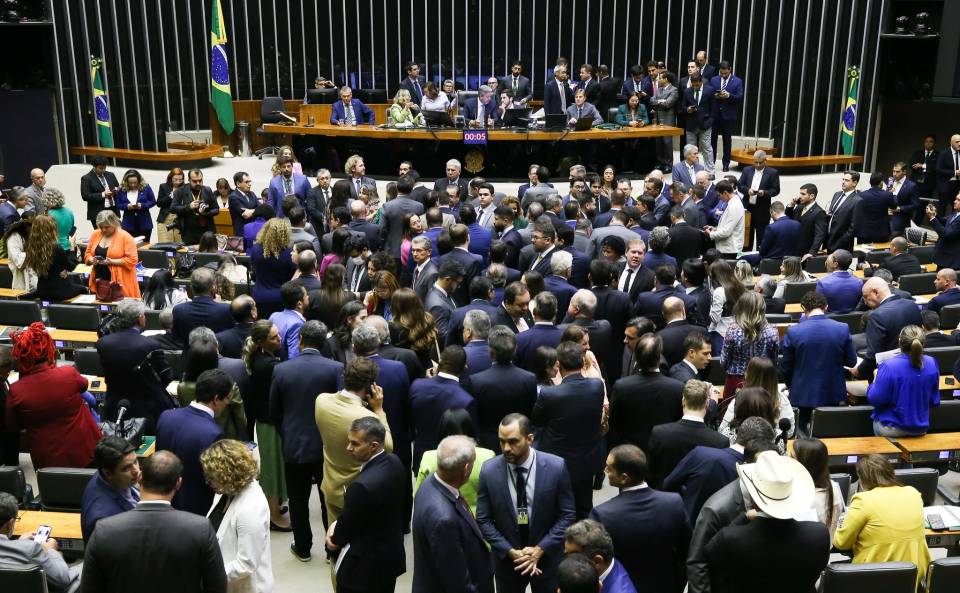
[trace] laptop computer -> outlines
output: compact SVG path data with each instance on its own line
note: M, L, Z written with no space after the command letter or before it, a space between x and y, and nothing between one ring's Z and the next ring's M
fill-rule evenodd
M544 129L553 130L563 130L566 126L567 119L565 114L546 114L544 117Z
M446 111L430 111L424 110L422 111L427 127L455 127L449 115Z
M531 108L511 108L506 110L501 121L501 127L526 127L528 123L531 110Z
M591 129L593 126L594 119L591 117L582 117L577 120L574 126L574 131L583 131Z

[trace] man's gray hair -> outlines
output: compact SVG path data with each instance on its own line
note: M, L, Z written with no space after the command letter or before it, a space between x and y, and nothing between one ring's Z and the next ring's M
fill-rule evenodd
M430 239L422 235L418 235L411 240L411 245L418 248L422 248L427 250L428 252L432 252L432 243Z
M5 524L19 515L17 498L10 494L5 492L0 492L0 524Z
M486 340L489 334L491 326L491 321L488 314L484 311L480 310L472 310L466 313L463 323L463 327L471 331L474 339L482 340Z
M579 309L579 315L588 318L593 318L597 304L597 300L596 296L591 290L585 289L579 289L574 295L571 300L572 304Z
M488 268L486 274L495 288L502 288L506 286L507 276L506 268L503 264L495 263L491 263Z
M493 89L489 86L485 84L484 85L480 85L478 88L478 92L481 93L492 93Z
M466 464L474 460L476 455L476 445L474 440L469 437L462 435L451 435L443 439L439 444L437 448L437 466L439 470L445 473L449 473L461 471Z
M390 332L388 323L382 316L376 315L368 315L363 322L364 325L369 325L377 330L380 340L380 345L389 344L390 342Z
M455 159L449 159L446 163L446 167L455 167L458 171L462 170L462 166L459 160Z
M304 347L309 347L320 348L324 343L328 333L328 329L325 324L317 320L308 320L300 327L300 340Z
M579 176L585 176L587 171L585 166L581 164L575 164L570 167L569 171L572 175Z
M776 280L772 277L768 275L762 275L758 283L764 297L771 298L775 294L777 286Z
M563 251L554 251L551 260L551 271L553 275L563 276L572 266L572 256L569 252Z
M116 319L114 327L118 329L130 328L135 326L140 318L145 312L146 308L144 304L141 300L133 298L125 298L118 303L116 314Z
M381 343L379 332L376 328L363 324L352 330L352 342L354 351L359 355L364 355L376 352Z
M348 92L352 94L352 90L350 87L345 85L339 89L339 96L341 96L342 97L345 93L349 93Z
M755 161L756 160L761 160L765 161L767 158L767 154L765 151L761 150L756 150L753 156Z
M325 168L321 168L317 170L316 176L319 177L322 175L326 174L327 175L331 175L330 171Z
M555 76L560 72L566 70L566 66L559 64L558 64L554 66L553 71L553 72Z
M873 277L882 279L887 282L888 285L892 285L893 280L892 273L888 269L884 268L879 268L873 271Z
M556 208L562 204L562 200L560 198L558 194L551 193L547 195L544 199L543 205L546 210L552 210Z
M173 313L172 308L163 309L160 313L158 317L161 328L165 330L172 329L173 325Z
M657 226L652 229L649 234L648 245L651 251L658 251L663 252L667 247L670 242L670 237L668 228L664 226Z
M684 159L692 153L692 152L697 150L697 146L690 144L688 144L684 146L682 151L682 155Z
M218 341L214 332L209 328L205 326L198 326L191 330L188 335L188 347L192 348L196 345L207 343L212 344L216 350L218 347Z
M744 420L736 429L736 443L742 445L752 441L774 442L774 430L770 423L765 419L757 416L753 416Z

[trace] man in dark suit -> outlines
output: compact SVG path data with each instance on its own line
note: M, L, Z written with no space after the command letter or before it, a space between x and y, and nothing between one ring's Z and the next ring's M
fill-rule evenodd
M571 300L577 289L569 283L572 267L572 255L564 251L556 251L551 258L551 273L544 278L545 289L556 297L558 313L555 321L559 323L562 319L561 312L565 314Z
M605 448L601 429L603 404L605 389L602 380L582 377L584 352L579 344L570 342L561 342L556 349L559 368L562 380L559 385L542 388L534 406L531 419L534 425L542 429L537 443L539 451L555 454L563 458L569 471L578 519L585 518L592 507L592 477L602 469Z
M599 98L600 92L598 81L594 76L594 69L592 65L588 64L582 64L579 70L579 81L574 89L574 93L579 90L583 90L586 97L586 101L595 106Z
M478 219L478 209L471 204L464 204L460 211L460 222L468 227L469 245L468 250L472 253L478 255L482 258L484 267L488 264L490 247L493 239L492 227L494 218L494 207L492 203L488 203L486 210L480 208L483 220ZM492 228L487 228L480 223L484 221L489 221ZM492 199L492 191L488 194L484 193Z
M960 288L957 287L957 275L954 269L948 268L938 269L934 284L939 293L929 301L925 307L927 309L939 313L943 306L956 304L960 304Z
M585 288L589 286L588 281L589 268L591 261L591 257L576 247L576 231L566 224L557 229L557 236L556 245L559 252L565 252L571 256L571 264L570 275L568 279L569 283L574 287L579 288Z
M92 169L81 178L80 191L81 199L88 204L86 218L96 230L96 217L99 212L106 209L111 210L120 215L116 205L116 193L119 188L119 183L116 176L111 172L107 171L108 160L104 156L95 155L90 158Z
M889 213L897 207L896 197L884 187L885 180L882 172L876 171L869 176L869 188L860 193L861 222L856 234L858 243L866 243L883 242L889 240L891 235L891 217Z
M499 84L501 88L510 89L513 94L515 104L525 105L532 96L532 91L529 78L522 75L523 66L521 60L514 60L511 64L511 74L499 80Z
M899 280L900 276L907 274L918 274L924 271L918 259L908 251L909 245L906 239L901 236L892 238L889 251L890 255L876 266L883 269L889 270L894 280ZM865 274L869 273L868 269Z
M579 289L571 299L567 312L567 318L571 320L570 325L576 325L587 331L589 335L590 348L600 365L602 374L608 382L612 382L613 378L610 374L610 369L619 368L620 350L615 347L620 336L614 336L610 322L603 319L596 319L597 303L597 297L592 291L585 289ZM565 325L560 327L565 330Z
M269 411L282 435L284 467L289 497L290 519L295 541L290 544L298 558L310 558L313 536L309 519L309 502L312 483L316 482L321 508L321 516L326 527L327 512L323 494L319 490L323 475L323 443L314 418L316 396L320 393L336 393L342 389L344 367L341 363L324 358L320 352L326 339L326 329L319 321L309 320L301 327L299 337L300 355L277 365L274 369L269 394Z
M558 314L557 300L555 296L548 292L541 292L534 299L533 322L528 331L516 334L516 348L515 363L522 368L530 369L536 349L541 346L554 348L559 344L563 331L555 325L554 321Z
M938 153L935 146L937 137L928 133L924 138L922 148L914 152L910 161L910 178L917 184L919 197L932 197L937 184L936 164ZM918 209L918 214L922 214L922 209Z
M552 454L538 451L532 447L533 435L529 419L521 414L509 414L500 423L498 436L502 454L486 462L481 471L477 499L477 520L494 557L494 570L498 593L521 593L529 584L535 593L553 593L556 589L556 570L563 553L564 532L575 520L574 498L567 469L563 459Z
M370 250L374 252L379 251L381 246L380 227L370 222L366 218L367 207L361 200L354 200L350 206L351 219L347 229L354 232L362 233L366 236Z
M953 202L953 212L942 218L937 217L932 205L927 205L926 214L930 225L938 235L933 258L939 268L949 268L956 269L960 268L960 190L957 190Z
M729 446L728 438L707 426L704 421L708 408L712 386L704 381L690 380L685 383L683 389L683 417L676 422L663 424L653 427L648 446L650 474L650 485L654 488L660 488L663 481L692 449L698 446L725 448Z
M520 234L513 226L513 212L511 208L507 206L498 206L494 211L494 238L503 242L506 246L506 256L503 262L507 267L514 269L518 269L519 263L519 255L520 251L523 247L523 240Z
M344 86L339 91L340 101L335 102L332 106L331 112L330 123L334 125L349 126L353 126L365 124L375 124L375 119L374 112L366 105L358 99L353 99L352 90L349 86Z
M894 194L896 201L896 207L891 218L891 232L894 236L904 234L905 230L910 227L911 223L922 210L920 203L920 189L918 185L907 177L907 165L903 162L898 162L893 165L891 177L887 179L886 190Z
M466 358L466 364L461 379L461 384L467 386L465 381L470 375L489 369L492 363L488 346L488 336L491 328L490 315L484 310L475 309L467 312L460 325L460 331Z
M691 317L691 321L703 327L708 327L710 322L709 313L712 300L712 293L706 283L706 273L703 261L699 259L687 259L681 263L681 281L688 297L693 299L697 306Z
M134 510L98 521L97 528L86 547L80 589L84 593L129 593L131 583L141 583L146 590L191 593L226 593L227 579L216 531L206 517L172 509L170 502L181 487L183 466L177 456L170 451L158 450L155 454L141 461L141 500Z
M25 191L19 191L13 198L0 204L0 233L5 233L7 229L17 222L21 220L21 216L18 210L25 209L29 202L28 195Z
M669 368L681 362L686 355L685 341L690 332L696 332L706 335L706 328L688 322L684 302L679 298L671 296L665 299L662 306L663 319L665 323L664 327L657 332L663 344L663 356Z
M595 105L601 115L606 121L609 111L618 107L618 100L617 95L621 85L620 80L611 76L608 65L600 64L597 68L597 83L599 91Z
M432 242L426 237L421 235L413 238L411 242L411 258L415 267L410 276L410 286L417 294L421 301L425 301L427 293L436 280L439 269L431 257L433 251Z
M648 486L649 469L646 456L642 450L634 445L627 444L614 447L607 456L605 471L611 486L620 489L620 494L593 508L589 517L600 522L610 534L619 560L626 570L638 593L681 592L686 581L685 564L691 529L680 496L674 493L661 492Z
M246 339L249 335L253 324L257 319L256 303L250 295L237 295L230 304L230 313L235 322L234 326L216 333L220 354L225 357L238 359L242 357L242 352Z
M183 483L173 500L173 507L206 517L213 499L213 491L206 481L200 462L200 455L209 445L225 436L215 420L216 416L228 406L230 392L234 384L224 371L216 368L202 372L197 380L195 401L186 407L169 410L160 415L157 425L156 444L157 450L170 450L183 462Z
M433 317L438 333L438 340L445 342L449 327L449 321L453 312L457 307L452 295L463 280L464 272L462 264L454 259L449 259L442 262L438 271L436 281L428 290L424 303L424 307Z
M530 298L529 291L523 283L518 280L507 285L504 291L503 300L495 318L491 320L492 325L504 325L516 334L529 330L533 320L528 309Z
M817 280L816 291L824 295L827 300L830 311L834 313L848 313L856 308L860 300L863 283L861 279L853 275L849 270L852 260L852 256L848 251L841 249L830 254L826 260L826 268L829 273Z
M704 81L700 75L694 74L690 79L691 87L683 89L680 110L686 114L685 124L687 144L697 146L704 159L704 167L711 175L714 170L714 155L711 142L713 123L714 97L715 89Z
M681 300L691 317L695 317L697 304L695 299L688 296L684 290L675 287L676 277L676 270L672 264L664 264L657 267L655 271L656 284L653 291L642 293L638 296L634 306L634 315L646 317L655 323L659 329L663 327L665 323L663 315L663 304L668 297L675 297Z
M623 564L614 557L614 545L609 533L601 523L592 519L584 519L574 524L566 530L564 545L565 557L558 569L558 583L560 591L581 591L579 587L573 586L569 576L572 561L583 567L576 570L583 577L584 590L592 593L598 580L601 586L600 593L637 593ZM598 578L604 574L602 581Z
M554 78L546 82L544 88L544 110L545 114L565 114L568 107L574 103L574 94L567 82L568 74L566 65L556 65L554 68Z
M407 76L400 83L399 87L408 91L411 96L411 110L418 111L424 95L423 88L424 84L424 79L420 75L420 68L418 64L414 62L408 62L405 69Z
M640 294L653 290L655 283L655 271L643 265L645 249L645 243L638 237L629 242L626 246L624 266L619 271L617 281L617 289L629 295L631 302L635 302Z
M466 200L469 192L469 181L461 176L462 170L461 163L455 159L451 159L447 161L445 166L446 176L435 181L433 189L438 192L445 192L447 187L452 185L459 187L459 192L460 200Z
M430 378L418 379L410 386L409 403L412 431L414 435L413 467L419 467L424 452L436 448L440 439L438 435L440 419L445 411L451 409L465 409L476 419L476 404L472 396L460 386L460 377L466 365L466 356L462 347L456 346L447 346L441 353L436 375Z
M941 151L937 157L936 168L940 206L939 215L946 216L950 212L958 212L955 202L951 211L950 206L960 191L960 134L953 134L950 139L950 146Z
M492 127L500 121L500 110L493 96L493 91L488 85L480 85L477 96L472 98L466 99L460 107L460 114L463 116L467 126L474 128L481 128Z
M215 302L211 296L214 288L215 274L210 268L201 267L196 269L191 273L190 282L194 296L191 301L177 305L173 309L173 334L185 344L189 332L195 327L204 326L216 333L233 327L234 320L228 304Z
M695 60L701 72L702 76L708 80L712 80L713 77L717 75L717 68L710 64L709 65L707 53L703 50L699 50L695 56Z
M215 231L214 219L219 212L219 206L211 188L203 184L203 172L198 169L191 169L188 175L189 183L180 187L173 193L171 208L171 212L177 215L177 221L181 234L183 243L187 245L196 245L204 232Z
M744 87L742 79L732 74L731 64L727 61L720 61L719 66L719 75L707 78L705 73L701 72L701 76L707 80L714 91L714 127L711 139L713 155L717 155L718 137L722 137L724 154L723 161L723 172L728 172L732 148L732 134L740 117L740 112L744 95ZM762 237L762 232L758 231L758 243Z
M693 331L687 334L683 346L685 353L683 360L669 368L669 377L677 380L684 384L693 379L699 379L710 362L712 351L711 341L707 334Z
M628 294L616 289L617 273L616 266L611 262L597 259L590 262L589 285L597 300L596 310L594 315L595 319L608 321L611 327L611 335L614 341L611 345L607 371L611 382L622 374L623 366L623 346L622 337L632 315L632 304Z
M378 315L368 315L364 321L364 325L369 325L377 329L380 339L380 346L378 353L381 358L399 362L404 365L407 371L409 383L424 376L424 369L416 354L411 349L394 346L390 342L390 333L389 326L385 319Z
M476 276L470 281L469 304L457 308L452 312L449 320L445 346L453 345L464 346L463 334L464 320L470 311L477 310L485 312L491 321L497 313L497 308L491 302L493 295L493 285L489 278L482 276Z
M243 225L252 220L254 210L259 204L257 197L250 189L251 185L251 177L245 172L236 172L233 177L235 188L228 196L228 202L234 236L243 236ZM322 229L322 219L314 226Z
M408 518L402 501L408 497L410 475L397 456L383 450L387 430L376 417L361 417L352 422L348 436L348 453L361 467L360 472L346 489L343 511L329 531L326 541L326 550L346 555L338 559L335 575L338 593L390 593L394 591L397 577L407 571L403 537Z
M668 230L670 241L665 252L674 258L680 265L685 259L699 258L703 250L704 244L704 235L700 229L690 224L685 218L684 210L679 206L674 206L670 212L672 226Z
M412 591L419 593L494 593L494 588L490 552L477 522L458 489L469 481L476 457L475 444L469 437L456 435L447 437L437 446L437 471L426 478L416 494L412 529L414 556L414 569Z
M394 258L400 258L400 246L403 236L403 219L407 213L423 214L424 210L423 204L408 197L413 188L413 179L408 175L400 177L397 182L398 197L384 203L382 208L381 221L381 237L384 242L384 250L391 254Z
M490 356L493 362L490 368L465 378L463 382L465 387L472 395L476 405L478 441L480 446L494 450L499 448L497 433L500 422L507 414L518 413L528 416L532 414L537 395L536 377L532 373L517 367L512 362L515 356L517 339L531 332L525 332L517 336L504 327L496 327L491 330L487 340ZM504 385L510 385L510 389L504 389Z
M314 229L321 235L326 227L327 215L327 210L332 194L332 188L330 187L331 175L328 169L322 168L317 170L317 185L313 187L307 195L305 205L309 219Z
M469 302L470 298L469 287L473 278L480 276L484 267L482 257L469 251L469 231L465 224L454 224L449 231L453 249L438 260L441 268L446 261L457 261L463 268L463 278L461 282L451 295L456 302L461 303Z
M851 371L851 375L872 381L873 372L877 365L876 360L877 353L888 351L899 347L899 333L907 324L920 326L922 322L920 312L915 303L891 294L890 288L886 281L875 277L864 282L862 293L865 304L873 310L868 317L866 329L867 347L861 364Z
M682 417L682 395L683 383L674 379L662 376L659 369L662 352L662 340L656 335L644 335L639 338L636 348L636 355L639 373L616 380L610 395L610 428L622 440L646 450L652 428L657 425L678 420Z
M800 222L800 236L798 244L798 250L804 260L817 255L827 236L828 217L821 207L816 203L817 195L817 185L807 183L801 186L797 197L791 201L791 206L786 207L786 215L793 219Z
M787 216L782 202L773 202L769 208L769 215L773 220L773 224L769 225L763 235L763 239L759 241L759 253L754 256L742 256L753 265L757 265L764 259L782 260L784 257L801 255L799 248L802 231L801 223Z
M859 178L859 173L855 171L847 171L842 174L841 191L834 194L827 212L828 220L825 244L826 250L832 252L838 249L842 249L852 252L856 234L862 223L862 211L860 207L860 196L856 189Z

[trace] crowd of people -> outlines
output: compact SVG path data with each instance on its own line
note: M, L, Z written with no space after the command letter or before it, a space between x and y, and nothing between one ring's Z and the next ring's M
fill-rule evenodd
M529 181L509 196L482 178L465 179L459 161L449 160L444 176L426 184L410 162L403 162L382 200L359 155L347 159L345 180L319 170L316 187L301 173L292 150L281 151L270 184L258 198L245 171L207 187L201 170L173 170L155 194L135 169L118 179L97 159L80 188L94 232L81 253L63 195L33 175L41 200L25 189L0 208L3 240L16 287L57 302L109 283L123 296L96 345L108 391L98 403L74 366L58 365L56 345L42 322L12 333L13 348L0 349L0 374L20 373L4 392L3 461L17 463L18 432L27 431L33 467L96 467L80 513L87 547L81 575L61 565L54 541L11 540L17 502L0 494L0 558L44 564L52 588L115 592L135 579L191 590L272 591L270 531L292 532L291 555L308 563L316 552L331 559L337 591L389 592L411 564L415 592L556 591L689 591L813 590L832 547L853 551L853 561L914 561L921 578L929 561L919 493L898 483L887 460L870 454L856 462L860 491L845 510L845 495L830 480L824 443L808 437L812 409L847 402L846 377L866 379L877 436L925 434L943 370L923 349L939 327L939 309L960 300L954 263L958 216L921 208L905 164L896 165L890 180L874 172L868 190L858 192L859 174L849 170L826 211L817 204L818 187L808 182L794 199L781 203L778 175L760 151L741 175L713 179L708 134L684 146L670 183L655 169L637 190L610 165L596 173L574 164L565 196L552 186L547 168L531 164ZM157 271L140 294L136 236L167 242L219 251L211 217L229 209L236 245L250 257L247 271L227 252L216 265L190 271L187 291L176 289L170 270ZM920 268L902 235L921 211L937 233L937 296L922 308L893 281ZM784 290L812 279L803 266L825 249L827 274L801 298L802 318L781 336L766 314L784 312ZM115 418L121 406L156 436L157 454L138 461L132 444L102 432L97 417ZM865 282L850 272L855 242L891 239L890 257L868 270ZM312 484L317 485L325 533L317 547L309 519ZM830 314L869 310L862 336ZM594 493L605 477L620 494L594 507ZM163 333L145 336L146 309L159 310ZM960 212L959 169L943 186ZM635 76L636 96L657 101L641 70ZM80 261L93 267L85 287L69 274ZM698 69L690 69L688 94L702 102ZM180 376L174 377L163 351L181 351ZM781 277L754 274L768 260L779 260ZM720 65L720 94L737 92ZM414 559L405 558L403 538L412 532ZM623 115L636 118L646 102L633 101ZM718 365L723 388L705 382ZM248 295L233 287L254 280ZM960 135L947 151L960 152Z

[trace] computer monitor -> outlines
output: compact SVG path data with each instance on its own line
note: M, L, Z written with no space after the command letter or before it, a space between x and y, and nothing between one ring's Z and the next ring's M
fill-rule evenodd
M446 111L432 111L424 110L422 111L427 127L455 127L449 115Z
M501 127L526 127L528 123L531 108L511 108L506 110L502 119Z
M593 126L594 119L591 117L582 117L577 120L574 126L574 131L585 131L591 129Z
M544 129L564 129L566 126L567 119L565 114L546 114L544 118Z
M335 88L325 88L317 89L313 88L307 90L306 103L311 104L333 104L339 99L339 91Z

